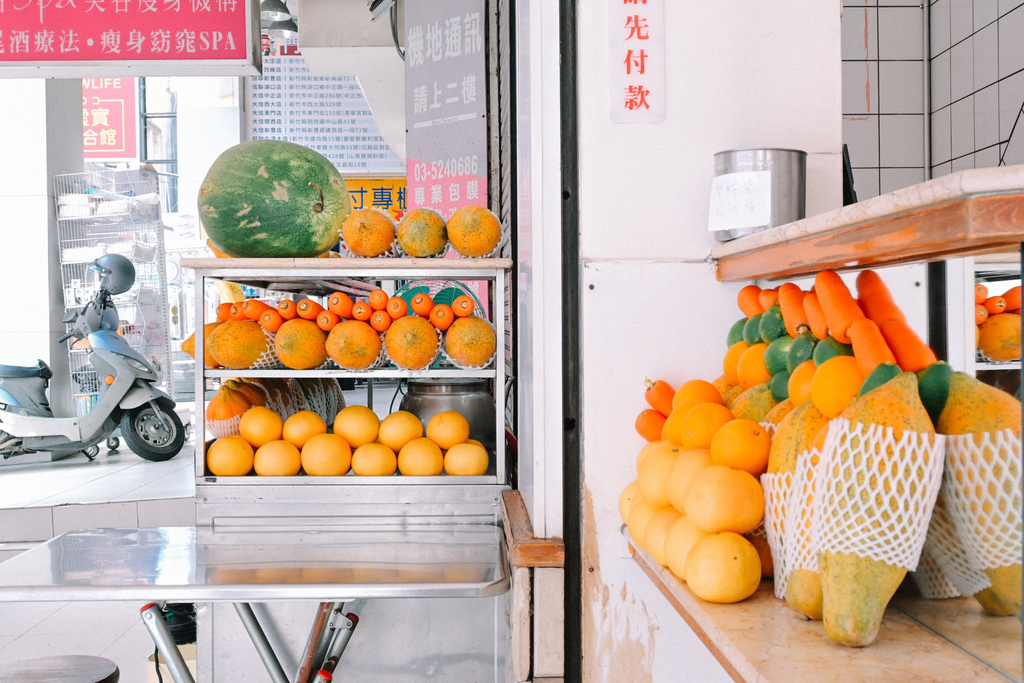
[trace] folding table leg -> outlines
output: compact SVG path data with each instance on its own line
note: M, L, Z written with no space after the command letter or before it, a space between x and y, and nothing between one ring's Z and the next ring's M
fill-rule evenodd
M336 631L332 642L326 654L326 658L322 665L318 680L324 679L331 680L321 675L325 672L332 675L359 621L358 617L354 613L349 613L343 618Z
M329 624L332 620L334 611L337 605L342 603L321 602L303 652L303 657L292 683L308 683L314 672L314 668L323 659L316 658L322 646L325 650L327 642L325 637L328 631Z
M249 604L243 603L233 603L236 610L274 683L289 683L287 678L267 638Z
M161 658L168 668L175 683L195 683L193 678L163 618L161 611L153 602L140 609L141 616L156 646Z

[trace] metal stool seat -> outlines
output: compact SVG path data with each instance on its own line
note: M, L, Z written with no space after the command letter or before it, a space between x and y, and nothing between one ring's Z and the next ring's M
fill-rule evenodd
M119 669L113 661L101 657L77 655L56 655L13 662L0 665L0 683L117 683L119 679Z

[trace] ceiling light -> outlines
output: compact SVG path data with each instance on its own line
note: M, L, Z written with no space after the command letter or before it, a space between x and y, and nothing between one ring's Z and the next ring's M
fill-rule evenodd
M282 0L261 0L260 7L260 15L262 23L284 21L291 19L291 15L284 1Z
M298 31L296 22L291 18L281 21L276 21L270 24L264 29L272 36L283 40L294 39L298 39Z
M396 0L367 0L368 8L371 14L371 20L374 21L384 14L391 6L395 4Z

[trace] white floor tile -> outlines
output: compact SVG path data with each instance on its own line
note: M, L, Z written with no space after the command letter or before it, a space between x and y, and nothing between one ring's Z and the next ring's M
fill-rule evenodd
M48 634L25 634L15 639L0 650L0 663L16 661L55 654L70 654L99 656L101 652L107 649L123 635L123 631L106 631L98 629L88 622L83 622L79 631L72 633Z
M153 641L140 617L136 616L137 624L134 624L127 630L110 646L98 654L117 663L120 670L120 680L126 682L143 682L147 680L147 669L153 667L147 658L156 650ZM165 675L164 680L169 681Z

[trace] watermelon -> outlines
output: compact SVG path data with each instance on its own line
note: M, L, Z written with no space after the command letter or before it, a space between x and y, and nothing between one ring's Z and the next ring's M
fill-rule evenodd
M315 257L329 250L339 242L343 223L350 213L350 199L343 177L327 158L315 151L298 144L276 140L258 140L239 144L224 151L212 164L200 188L198 203L200 221L212 243L231 257Z

